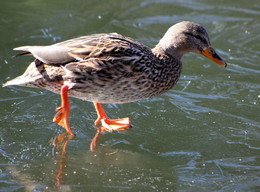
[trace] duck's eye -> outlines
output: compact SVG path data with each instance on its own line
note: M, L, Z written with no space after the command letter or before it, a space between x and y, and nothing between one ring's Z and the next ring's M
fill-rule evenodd
M197 35L194 37L201 40L201 37L198 35Z
M184 33L188 36L190 36L199 40L200 41L205 44L208 44L207 40L199 35L195 35L191 33L188 32Z
M207 41L205 39L198 35L194 36L194 37L199 40L205 44L207 44Z

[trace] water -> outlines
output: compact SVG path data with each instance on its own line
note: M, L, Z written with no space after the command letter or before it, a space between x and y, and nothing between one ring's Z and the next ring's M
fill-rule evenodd
M162 96L144 101L120 105L106 105L106 110L111 118L130 117L134 128L126 132L97 135L97 143L92 142L97 149L90 151L91 140L96 135L96 129L93 125L96 115L92 104L71 98L72 106L71 125L77 136L71 137L65 134L62 128L51 122L56 109L60 104L59 96L44 90L19 87L0 88L0 191L256 191L260 190L259 173L260 127L259 116L260 80L259 56L260 5L258 1L211 1L201 0L171 1L146 0L138 1L115 0L107 1L69 1L12 0L1 2L0 11L0 74L2 83L21 74L32 59L31 57L10 58L14 53L12 48L24 45L50 44L71 38L92 33L115 32L134 38L152 48L172 24L184 20L198 21L208 30L213 46L228 63L228 68L223 68L198 55L189 54L182 59L185 64L181 79L175 88Z

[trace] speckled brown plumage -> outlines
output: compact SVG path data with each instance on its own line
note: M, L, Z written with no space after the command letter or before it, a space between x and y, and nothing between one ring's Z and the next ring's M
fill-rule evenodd
M70 96L93 102L106 103L121 103L134 101L151 97L162 93L168 90L176 83L179 78L181 70L181 63L172 57L156 49L152 52L149 48L131 39L114 33L115 34L101 34L82 37L56 44L55 46L62 46L68 48L68 53L74 57L70 62L62 63L53 63L47 64L37 59L31 64L21 79L27 77L28 81L23 85L47 89L56 93L60 92L61 85L64 83L70 86ZM169 66L165 66L166 62Z
M125 103L148 98L156 96L165 92L173 87L179 79L182 67L181 59L184 54L188 52L194 52L202 54L222 66L226 66L226 64L215 52L211 47L207 32L201 25L191 22L180 22L169 29L153 50L144 45L130 38L115 33L107 34L96 34L77 38L48 46L27 46L15 48L15 50L24 51L26 52L18 55L32 55L36 58L29 66L23 75L6 83L5 86L10 85L18 85L43 88L58 94L63 86L67 86L69 96L96 103Z

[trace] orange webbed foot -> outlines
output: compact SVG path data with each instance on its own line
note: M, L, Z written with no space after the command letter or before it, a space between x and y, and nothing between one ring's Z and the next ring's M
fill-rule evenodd
M53 123L54 122L63 127L67 130L68 133L75 136L75 133L72 132L69 125L69 121L70 107L70 103L68 97L68 93L67 93L69 89L68 86L64 85L63 85L61 89L61 97L62 105L56 109L57 112L53 119Z
M130 119L128 117L120 119L108 119L106 114L103 108L100 103L94 103L94 105L96 109L98 116L97 120L95 122L96 127L100 122L103 128L107 131L109 132L116 131L123 131L130 128L131 127L130 123Z
M58 107L56 110L57 112L53 119L53 123L54 122L63 127L64 127L64 119L65 115L64 110L62 107Z
M123 131L130 128L131 127L130 122L130 120L127 116L126 118L118 119L101 119L100 122L102 126L105 130L109 132L116 131ZM96 121L95 124L96 125L97 125L100 123Z

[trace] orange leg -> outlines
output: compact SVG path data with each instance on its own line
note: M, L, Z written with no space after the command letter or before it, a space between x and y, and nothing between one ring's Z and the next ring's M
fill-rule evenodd
M67 85L63 85L61 89L61 107L59 107L56 109L57 111L56 115L54 116L53 121L54 122L63 127L67 130L68 133L75 136L75 135L71 130L69 124L70 105L70 104L68 96L69 87Z
M99 103L93 103L97 112L98 117L96 121L95 120L95 125L98 125L100 122L104 128L108 131L119 131L130 128L130 120L127 116L127 118L119 119L108 119L108 118L101 104Z

